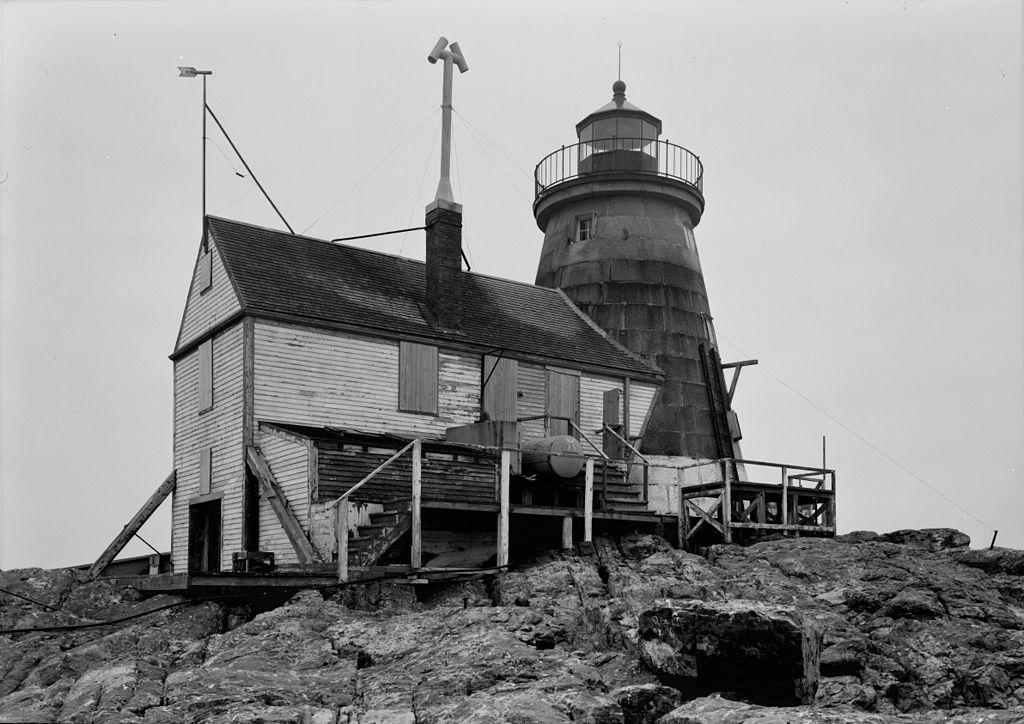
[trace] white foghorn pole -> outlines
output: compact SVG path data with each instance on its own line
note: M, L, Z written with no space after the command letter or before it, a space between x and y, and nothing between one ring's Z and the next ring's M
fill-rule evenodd
M451 120L452 102L453 61L450 52L446 51L443 61L443 72L441 161L440 177L435 196L435 200L442 200L455 203L450 181Z
M461 72L465 72L469 69L458 43L448 44L447 39L442 36L428 56L428 62L435 63L439 60L443 60L442 119L441 170L434 203L450 207L455 205L450 179L452 94L453 78L453 66L457 64Z

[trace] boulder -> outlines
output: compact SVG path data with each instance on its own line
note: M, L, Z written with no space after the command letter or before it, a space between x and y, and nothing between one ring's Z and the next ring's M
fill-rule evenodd
M949 528L931 528L915 530L909 529L895 531L878 536L877 541L908 545L923 548L931 552L949 549L962 549L970 546L970 537L960 531Z
M663 678L685 692L734 691L754 702L775 705L794 705L812 703L818 685L822 631L792 609L747 601L721 602L678 602L645 611L639 619L640 652L644 662Z
M1003 573L1018 576L1024 576L1024 551L1004 548L995 548L990 550L967 550L957 552L954 556L955 560L965 565L982 570L991 574Z

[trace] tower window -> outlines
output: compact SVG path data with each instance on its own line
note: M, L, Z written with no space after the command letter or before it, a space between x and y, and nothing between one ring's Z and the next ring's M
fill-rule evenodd
M576 218L575 241L579 242L586 241L593 238L595 234L595 215L578 216Z

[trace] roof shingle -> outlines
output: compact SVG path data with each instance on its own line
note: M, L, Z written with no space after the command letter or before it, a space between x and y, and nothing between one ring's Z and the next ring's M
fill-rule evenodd
M448 330L432 324L425 312L425 266L423 262L291 234L216 217L209 217L209 230L246 313L294 316L312 325L357 327L400 335L412 335L515 352L617 370L637 376L661 376L659 370L609 338L557 290L464 271L462 278L462 322L459 330Z

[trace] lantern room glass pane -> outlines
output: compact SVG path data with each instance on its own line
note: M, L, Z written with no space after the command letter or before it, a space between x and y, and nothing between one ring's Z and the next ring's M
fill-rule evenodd
M595 121L592 125L593 129L593 138L596 140L612 138L618 135L616 131L616 118L607 118Z
M656 139L658 135L655 125L645 121L642 124L642 137L645 139Z
M641 120L636 118L620 118L618 124L618 136L626 138L639 138L641 135Z
M582 128L579 134L579 142L588 142L592 140L593 136L593 128L592 124L588 124L588 125Z

